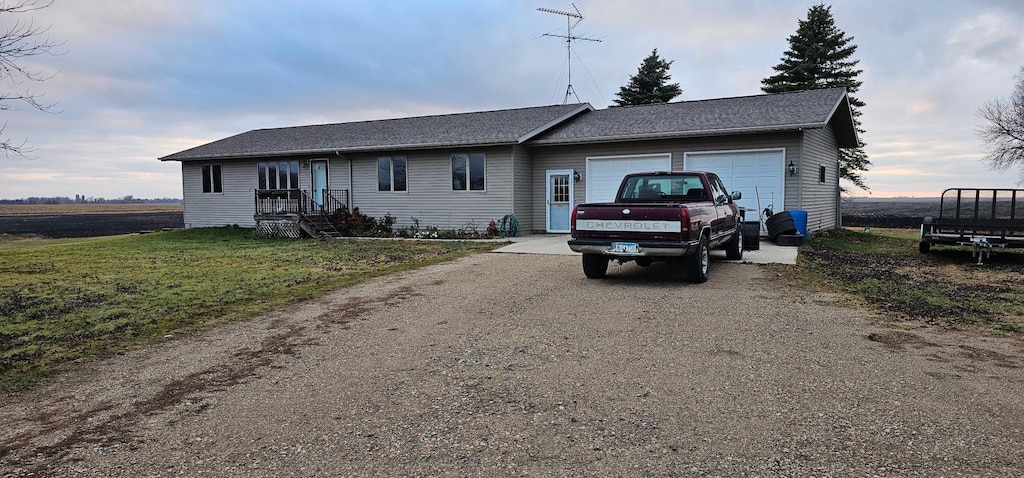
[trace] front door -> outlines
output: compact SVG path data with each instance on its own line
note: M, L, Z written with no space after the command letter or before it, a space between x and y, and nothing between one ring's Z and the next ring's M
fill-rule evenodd
M318 206L323 206L324 191L328 188L328 166L326 160L315 160L311 162L311 187L314 201Z
M550 233L570 233L570 219L573 197L573 170L552 170L546 172L546 231Z

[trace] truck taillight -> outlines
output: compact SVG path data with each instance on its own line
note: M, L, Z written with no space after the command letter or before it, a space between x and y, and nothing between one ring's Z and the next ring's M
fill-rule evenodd
M681 210L680 222L681 232L688 232L690 228L690 221L689 214L687 208L683 207Z
M570 224L571 232L575 232L575 228L577 215L577 211L578 207L573 207L572 212L571 210Z

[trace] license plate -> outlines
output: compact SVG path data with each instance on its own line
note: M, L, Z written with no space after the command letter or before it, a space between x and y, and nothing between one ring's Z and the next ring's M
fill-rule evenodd
M638 245L635 243L621 242L613 243L610 252L614 254L626 254L639 255L640 251Z

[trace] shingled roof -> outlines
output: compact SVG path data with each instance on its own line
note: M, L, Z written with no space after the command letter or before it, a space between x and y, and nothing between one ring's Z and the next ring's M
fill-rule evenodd
M592 112L552 129L530 142L539 145L585 143L749 133L788 131L806 128L822 128L832 121L840 147L855 147L859 145L845 88L826 89L637 106L615 107Z
M159 158L164 161L173 160L179 161L260 157L305 154L332 154L336 152L350 152L464 146L478 146L521 143L580 113L594 110L588 103L582 103L454 114L344 123L253 130Z

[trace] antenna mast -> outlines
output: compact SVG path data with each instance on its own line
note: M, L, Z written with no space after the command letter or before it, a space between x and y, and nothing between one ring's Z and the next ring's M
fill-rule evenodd
M572 85L571 80L571 62L572 42L575 40L581 40L597 42L601 42L601 40L591 38L574 36L573 29L585 18L574 3L570 4L575 12L562 11L545 8L537 8L538 11L566 16L567 22L567 35L558 35L546 33L541 36L547 36L560 38L564 38L566 43L568 63L568 84L563 102L563 105L567 103L570 96L576 96L577 102L581 102ZM575 22L572 21L575 17Z

